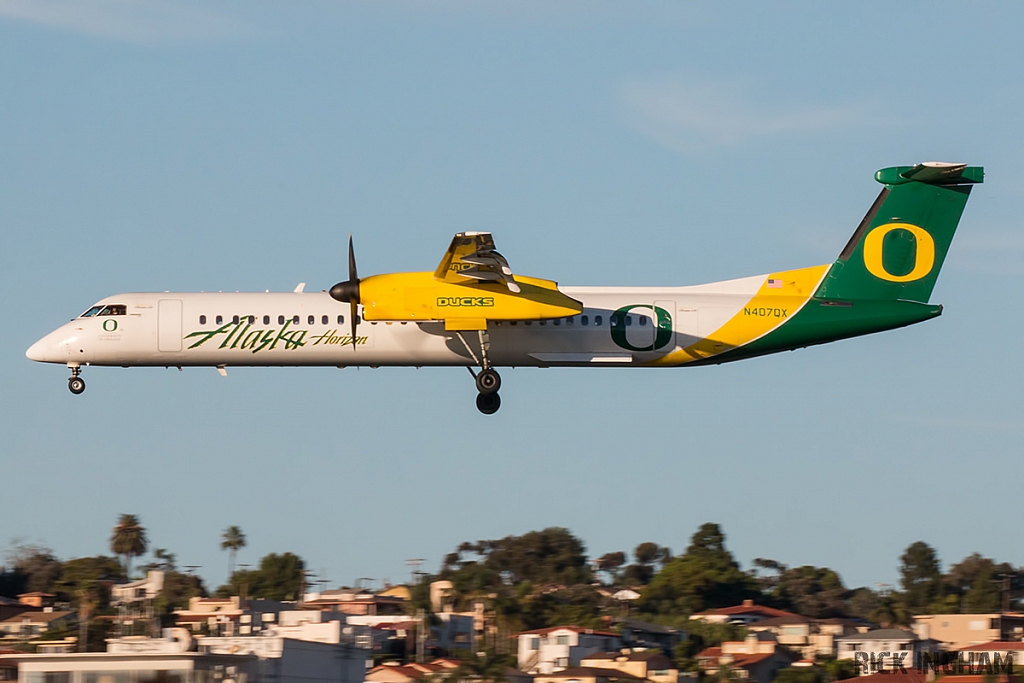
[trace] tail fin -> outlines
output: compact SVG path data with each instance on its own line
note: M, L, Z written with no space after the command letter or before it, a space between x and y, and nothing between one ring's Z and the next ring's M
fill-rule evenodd
M876 172L875 177L884 187L837 260L830 269L817 293L818 298L847 299L905 300L926 303L929 299L973 185L984 181L983 167L969 167L964 164L929 162L910 167L889 167Z

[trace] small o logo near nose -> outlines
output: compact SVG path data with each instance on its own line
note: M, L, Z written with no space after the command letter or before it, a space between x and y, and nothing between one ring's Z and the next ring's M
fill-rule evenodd
M109 319L111 320L105 320L102 325L103 330L107 332L113 332L117 330L118 324L116 320Z
M904 283L919 280L931 272L935 259L935 246L933 238L927 231L916 225L905 223L888 223L874 229L864 238L863 255L865 267L875 277L891 282ZM914 263L910 271L900 275L894 274L887 269L884 262L885 237L897 229L912 236L914 243Z

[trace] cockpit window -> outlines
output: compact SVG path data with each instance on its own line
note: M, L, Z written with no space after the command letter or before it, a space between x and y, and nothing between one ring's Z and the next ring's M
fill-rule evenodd
M123 316L127 314L125 305L114 304L105 306L97 315L102 316Z
M97 315L105 307L101 306L93 306L81 315L80 317L92 317Z

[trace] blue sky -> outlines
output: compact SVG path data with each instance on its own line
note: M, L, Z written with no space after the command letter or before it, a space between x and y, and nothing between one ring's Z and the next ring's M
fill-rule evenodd
M168 548L217 586L227 570L219 533L234 523L250 538L239 562L290 549L338 586L362 577L403 579L406 557L426 558L430 571L459 543L558 525L573 529L594 556L652 540L681 551L699 523L719 521L745 568L754 557L833 567L850 586L896 582L898 554L916 539L933 544L947 565L974 551L1024 565L1024 553L1005 533L1019 509L1024 368L1016 356L1024 319L1018 313L1024 262L1022 137L1024 8L1015 4L907 3L439 2L180 3L161 0L1 1L0 9L0 304L7 327L0 343L0 547L17 537L50 545L62 557L102 553L119 512L139 514L154 546ZM33 341L103 297L123 291L326 288L344 277L346 237L354 232L361 273L433 269L456 230L490 230L516 271L574 284L690 284L831 262L876 196L875 169L929 159L986 165L987 181L972 197L932 300L946 305L942 318L908 329L726 366L668 371L520 369L504 373L502 412L488 419L476 413L469 374L457 369L233 369L225 380L212 369L86 369L89 391L77 398L66 391L66 368L30 363L23 353Z

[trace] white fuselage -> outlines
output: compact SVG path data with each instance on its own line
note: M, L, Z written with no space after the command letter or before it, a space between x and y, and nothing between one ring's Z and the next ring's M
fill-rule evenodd
M38 341L26 353L32 360L73 365L154 366L478 366L480 342L479 333L446 331L444 321L402 322L358 322L355 345L350 335L349 305L333 300L327 293L164 293L127 293L106 298L96 305L124 305L123 314L78 317ZM768 277L764 275L704 285L662 288L564 287L561 291L585 304L583 313L570 318L528 321L493 321L489 324L490 358L495 366L642 366L708 336L736 315L759 289Z

